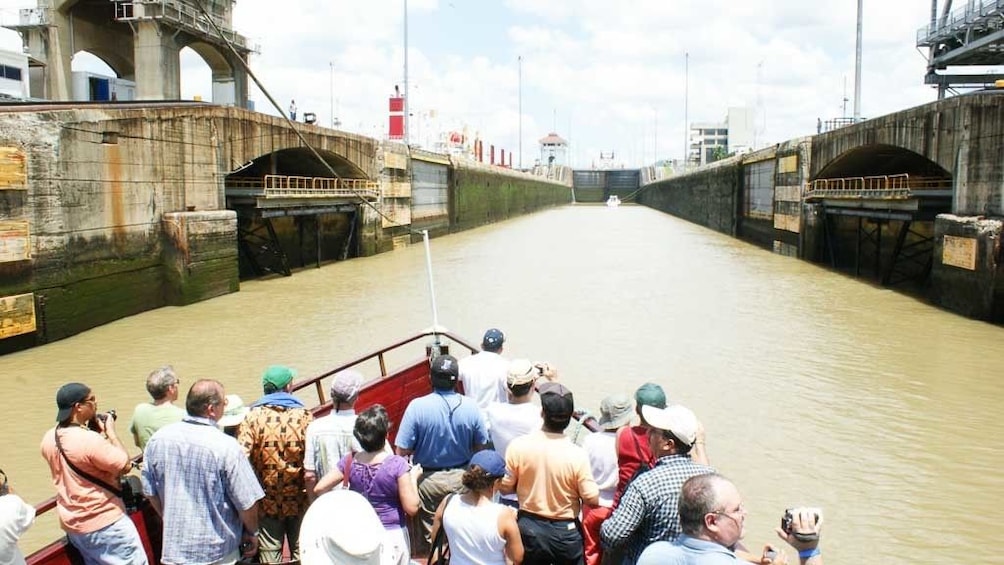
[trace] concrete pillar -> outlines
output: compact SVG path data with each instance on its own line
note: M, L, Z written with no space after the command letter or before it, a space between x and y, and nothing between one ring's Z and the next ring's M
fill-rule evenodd
M165 298L168 305L185 305L239 290L239 285L236 212L230 210L164 213L162 220L165 242L163 249L163 261L165 277Z
M135 29L135 41L134 50L136 66L136 100L150 100L179 99L181 95L180 88L180 69L179 48L168 30L155 21L137 21Z
M931 300L940 306L971 318L997 322L1004 320L1004 279L1000 254L1002 220L941 214L935 220L935 238L930 293Z

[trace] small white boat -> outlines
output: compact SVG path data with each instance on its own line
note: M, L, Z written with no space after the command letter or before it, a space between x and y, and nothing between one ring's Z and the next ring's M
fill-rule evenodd
M605 204L609 207L616 207L620 205L621 201L617 195L610 195Z

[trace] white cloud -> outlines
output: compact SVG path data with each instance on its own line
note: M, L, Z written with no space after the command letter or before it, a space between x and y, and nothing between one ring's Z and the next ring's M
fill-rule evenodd
M654 159L653 143L658 136L659 158L683 155L685 93L690 122L721 120L730 105L749 105L766 119L765 139L775 142L814 132L817 118L828 119L842 114L845 78L848 98L853 98L856 3L849 0L547 0L409 0L409 76L414 135L420 143L435 138L434 131L466 128L489 142L513 151L519 146L519 77L516 58L522 55L523 164L537 156L537 140L553 128L571 141L579 165L587 165L602 152L616 151L633 165ZM295 97L301 112L314 111L323 125L337 112L344 129L382 137L387 123L387 99L395 84L403 86L403 0L298 0L281 6L262 0L241 0L234 5L236 29L261 46L261 54L252 57L252 67L284 108ZM936 92L922 84L927 62L915 49L916 30L928 22L930 0L865 1L862 114L872 117L933 100ZM208 70L197 61L186 63L182 82L188 96L209 90ZM20 41L10 32L0 35L0 47L19 49ZM0 17L10 18L14 0L0 0ZM262 95L251 89L259 110L273 113ZM685 53L689 53L689 77L684 69Z

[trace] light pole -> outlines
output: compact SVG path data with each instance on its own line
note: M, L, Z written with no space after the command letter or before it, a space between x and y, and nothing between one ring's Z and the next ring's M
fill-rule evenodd
M408 0L403 0L404 14L404 25L403 29L404 47L404 135L404 141L406 145L410 145L410 131L409 88L409 79L408 72L409 68L408 59Z
M684 157L682 167L684 171L687 169L689 157L689 118L688 114L689 96L689 52L685 52L685 107L684 114L685 118L684 129Z
M863 0L858 0L857 5L856 47L855 81L854 104L854 123L860 121L861 117L860 111L861 93L862 44L862 22Z
M653 106L654 114L654 155L653 164L657 164L658 160L658 108Z
M518 121L518 146L519 156L518 161L520 170L523 170L522 163L522 58L521 54L518 58Z

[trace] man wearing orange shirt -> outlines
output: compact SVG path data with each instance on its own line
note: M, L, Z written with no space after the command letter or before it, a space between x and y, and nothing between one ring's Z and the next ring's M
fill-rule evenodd
M517 493L519 504L518 524L524 546L524 565L547 564L583 564L583 540L578 515L583 504L594 506L599 503L599 489L592 475L588 457L584 449L572 443L564 434L574 411L573 393L559 383L548 382L538 386L544 426L539 430L512 440L506 451L506 464L509 475L502 480L501 493Z
M115 432L115 420L112 414L98 414L96 397L88 386L81 383L69 383L60 388L56 396L58 425L44 434L41 445L41 451L49 466L57 493L57 509L60 522L70 542L82 554L86 563L129 564L147 564L148 560L136 527L127 515L123 502L118 492L119 478L132 469L132 463L125 448Z

